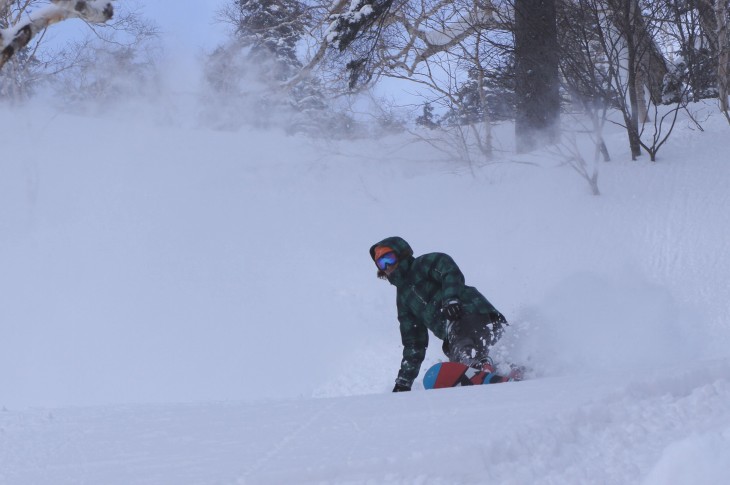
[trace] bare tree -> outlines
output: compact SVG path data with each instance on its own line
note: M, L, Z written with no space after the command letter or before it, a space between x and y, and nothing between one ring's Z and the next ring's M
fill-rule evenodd
M629 139L629 143L633 161L641 154L641 145L639 132L640 110L644 106L639 104L638 75L639 62L644 52L640 47L647 45L642 40L647 33L642 28L641 12L637 0L609 0L610 6L613 12L612 18L613 26L617 28L623 43L623 49L613 52L617 75L614 78L622 95L620 99L622 111ZM626 78L625 83L619 74L621 65L625 66Z
M486 28L485 24L479 23L470 26L472 34L454 45L449 51L433 54L411 69L403 70L394 69L382 74L388 77L409 81L417 85L424 103L420 108L426 111L417 124L429 129L413 129L413 134L439 148L452 159L463 161L471 166L492 161L494 151L492 129L495 115L501 111L508 111L511 119L514 111L512 103L514 96L500 91L498 97L495 90L493 74L501 71L509 61L504 37L509 37L507 44L511 43L511 34ZM482 5L477 1L464 1L459 4L462 14L471 9L471 16L464 15L462 21L467 22L469 18L478 18L477 14ZM437 36L432 32L432 40Z
M105 23L113 17L113 7L111 1L103 0L51 0L52 4L35 10L25 19L19 16L15 19L16 23L7 26L0 30L0 69L18 52L25 48L36 35L43 32L52 24L72 18L80 18L91 23ZM0 12L7 12L13 0L0 0ZM31 1L27 0L21 2L21 14L25 12Z
M618 94L613 84L613 78L616 68L610 64L608 52L618 51L619 37L610 38L606 36L603 23L604 19L595 2L591 0L579 0L574 2L560 2L558 10L558 28L561 33L559 40L560 48L560 68L564 88L571 97L573 107L587 116L591 123L598 150L602 155L605 162L611 160L602 134L609 108L616 107Z
M601 195L598 183L600 161L602 154L601 147L599 141L595 136L595 127L592 129L572 129L564 130L561 134L561 143L555 144L552 149L557 158L561 159L583 179L588 183L592 194L596 196ZM578 138L580 134L585 134L592 139L594 150L590 160L583 153Z
M46 28L9 59L0 74L0 97L14 102L26 100L46 87L51 90L57 103L61 103L63 107L75 110L102 107L97 101L104 101L103 106L110 106L110 102L140 96L153 95L159 91L158 62L161 52L158 27L143 16L136 1L127 1L115 10L113 18L101 24L85 22L87 28L75 35L54 38ZM5 25L15 25L25 17L33 18L44 5L43 0L11 0L0 20Z
M55 55L55 70L49 74L49 83L60 99L64 100L70 109L83 109L90 107L107 106L118 101L125 101L134 97L154 96L160 92L158 62L161 55L161 46L159 42L159 33L157 25L143 17L140 12L126 3L116 12L114 19L100 26L92 26L88 34L83 38L66 45L62 50Z
M686 89L681 93L680 99L674 107L663 114L659 114L658 105L652 104L654 113L652 124L648 122L642 123L640 134L640 139L641 145L648 153L652 162L656 162L656 156L659 150L669 138L676 124L678 113L687 106L686 95ZM644 134L651 129L650 135ZM650 141L644 141L650 137ZM664 126L666 122L669 126Z
M594 106L596 102L618 108L623 117L633 160L641 155L642 142L641 137L642 130L648 120L648 107L662 104L664 80L668 71L663 54L654 38L656 27L649 22L637 0L576 0L574 8L563 8L565 17L561 24L568 35L563 38L563 57L561 66L571 93L578 96L585 106L587 100ZM583 20L587 25L574 25L574 19Z
M666 55L685 51L702 44L697 37L701 35L699 16L686 12L692 2L686 4L680 15L671 1L660 9L641 8L637 0L576 0L561 4L561 69L567 89L592 120L596 119L595 108L616 107L623 116L633 160L640 155L643 148L655 162L656 155L672 133L679 111L686 108L692 89L703 90L707 67L695 62L698 72L701 66L705 71L690 75L685 72L677 74L678 68L665 61ZM661 104L674 106L660 111ZM692 47L684 45L691 40Z

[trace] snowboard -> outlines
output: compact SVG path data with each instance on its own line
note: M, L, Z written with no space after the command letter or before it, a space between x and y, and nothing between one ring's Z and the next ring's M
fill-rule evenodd
M434 389L454 387L497 383L521 380L521 371L519 374L515 373L508 376L503 376L479 370L457 362L443 362L433 365L425 374L423 380L424 389Z

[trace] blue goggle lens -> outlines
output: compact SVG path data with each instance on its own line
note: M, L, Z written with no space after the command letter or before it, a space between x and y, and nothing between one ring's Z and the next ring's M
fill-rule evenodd
M390 252L377 259L376 264L380 270L385 271L388 267L393 265L397 263L397 258L394 252Z

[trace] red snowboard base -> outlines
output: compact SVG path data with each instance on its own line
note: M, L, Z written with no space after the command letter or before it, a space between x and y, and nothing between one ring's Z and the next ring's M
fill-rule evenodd
M514 371L508 376L498 375L492 372L481 371L456 362L442 362L434 365L425 373L423 380L424 389L434 389L497 383L521 380L521 372Z

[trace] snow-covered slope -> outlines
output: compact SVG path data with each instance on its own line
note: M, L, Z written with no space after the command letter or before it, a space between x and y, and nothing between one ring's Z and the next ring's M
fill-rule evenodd
M49 483L721 483L730 480L730 287L728 126L719 115L709 119L700 133L683 121L657 162L629 162L622 133L608 135L614 161L601 166L601 197L591 197L587 185L549 154L531 155L528 165L508 162L473 168L438 161L439 156L396 135L382 140L321 143L263 132L223 133L136 118L93 119L27 109L0 114L0 129L5 139L0 175L0 484ZM389 393L401 357L392 286L377 279L367 251L372 243L392 234L404 236L418 253L444 251L452 255L467 276L513 323L495 355L530 365L532 379L522 383L435 392ZM442 358L438 344L430 347L426 365Z
M680 366L628 376L620 373L537 379L514 385L494 385L437 392L276 401L256 404L222 403L75 408L0 413L1 484L49 483L129 484L400 483L618 484L641 483L649 485L726 483L730 474L729 363L712 362L690 369Z

